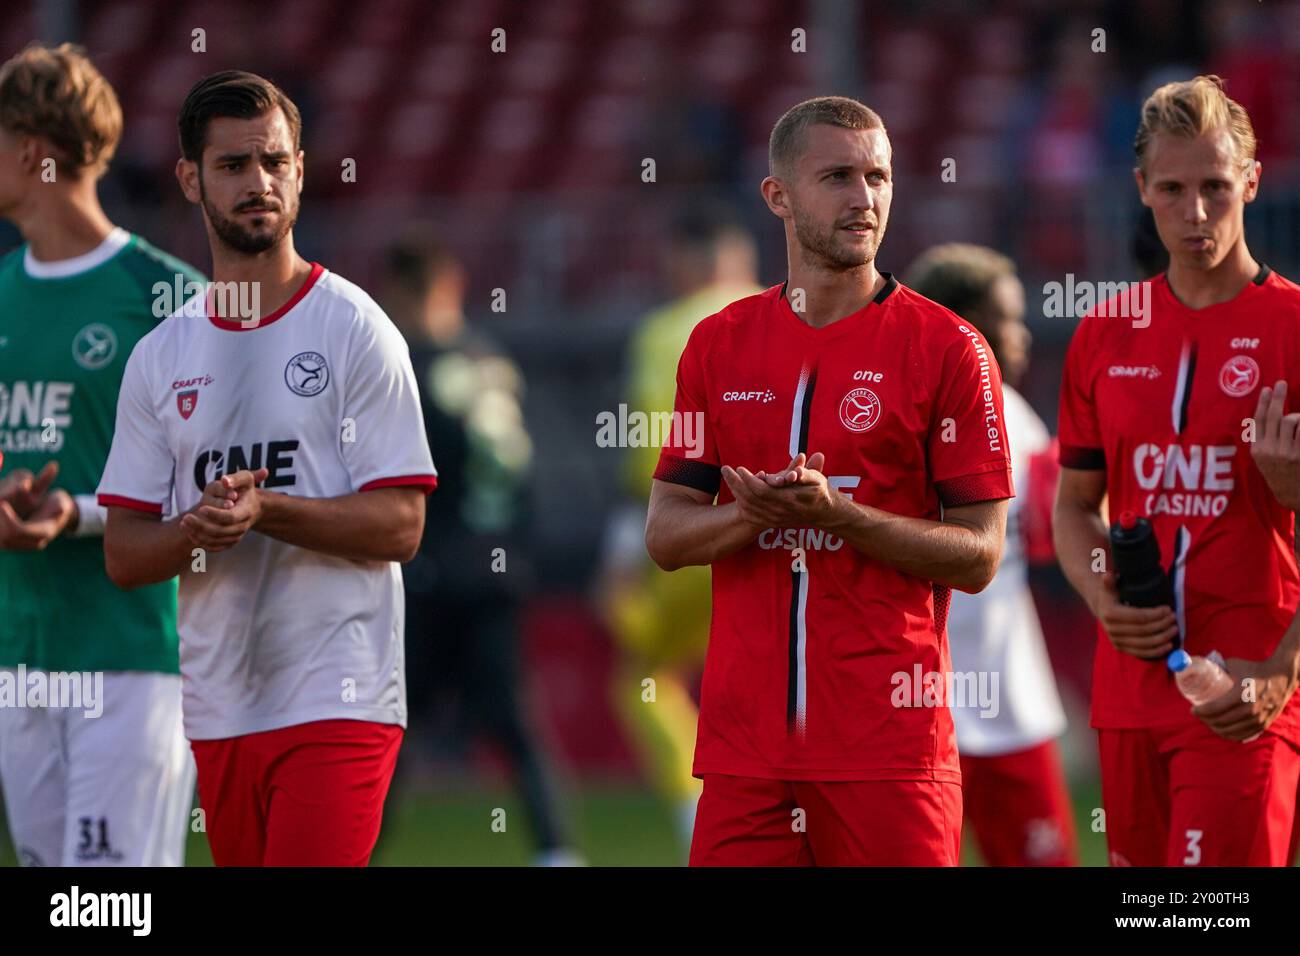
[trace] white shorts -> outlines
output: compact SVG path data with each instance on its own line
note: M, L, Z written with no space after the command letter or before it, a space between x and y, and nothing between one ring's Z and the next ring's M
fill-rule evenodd
M11 837L23 866L182 866L195 785L194 759L182 730L180 676L145 672L105 672L95 706L87 696L78 707L31 705L32 670L25 672L29 706L0 706L0 777ZM17 682L18 670L0 668L0 678Z

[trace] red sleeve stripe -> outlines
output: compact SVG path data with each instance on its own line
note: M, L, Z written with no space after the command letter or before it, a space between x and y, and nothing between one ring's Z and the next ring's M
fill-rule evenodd
M690 487L715 496L719 492L721 484L721 475L720 466L701 461L680 458L669 455L662 455L653 477L658 480Z
M426 494L433 492L437 485L437 475L408 475L376 479L362 485L359 491L366 491L388 487L405 487L410 486L426 488Z
M97 499L99 505L107 507L124 507L152 514L161 515L163 510L161 504L151 503L127 497L107 494L98 494Z
M1106 470L1105 450L1101 448L1091 448L1061 444L1059 454L1059 462L1062 467L1083 470Z
M935 485L939 498L945 507L956 507L986 501L1006 499L1014 496L1010 468L1004 470L962 476L936 481Z

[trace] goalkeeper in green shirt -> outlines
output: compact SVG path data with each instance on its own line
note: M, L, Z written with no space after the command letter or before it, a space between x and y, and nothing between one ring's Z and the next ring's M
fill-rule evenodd
M24 865L181 865L194 788L193 762L182 731L175 580L129 592L118 590L106 577L102 544L103 512L93 497L112 441L118 390L127 358L138 340L181 304L174 294L204 280L198 272L110 222L98 202L97 185L121 137L122 115L111 86L77 47L30 47L0 66L0 216L16 225L26 242L0 260L0 623L0 778L11 836Z

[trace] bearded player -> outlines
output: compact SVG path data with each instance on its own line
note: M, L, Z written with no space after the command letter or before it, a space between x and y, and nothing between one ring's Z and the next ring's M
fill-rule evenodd
M218 865L365 865L373 848L406 719L401 562L413 557L422 534L425 496L436 484L407 347L394 325L362 289L297 254L292 235L304 179L299 111L283 92L262 77L232 70L204 78L188 94L179 117L181 152L176 171L184 196L203 210L219 296L197 296L140 342L128 362L117 412L117 428L98 498L108 509L105 549L109 575L127 589L180 575L179 622L185 725L197 762L199 791L214 859ZM254 309L222 309L236 300Z
M8 469L0 480L0 667L10 677L102 675L98 701L83 708L56 706L0 707L0 777L11 835L24 865L181 865L194 788L194 767L182 732L176 627L176 585L169 575L126 595L106 575L102 542L105 515L93 496L109 452L118 392L131 347L158 324L153 285L203 280L199 273L107 219L96 192L122 135L122 115L113 89L79 48L66 44L53 48L32 45L0 67L0 216L14 223L26 242L0 262L0 449Z
M1093 680L1092 723L1098 730L1108 846L1114 865L1286 865L1300 766L1300 707L1293 698L1300 648L1296 611L1300 585L1294 553L1294 460L1286 462L1297 415L1283 415L1300 370L1300 289L1253 258L1244 238L1243 210L1258 194L1261 172L1252 125L1243 107L1226 96L1219 77L1201 76L1160 87L1145 101L1135 142L1137 187L1169 256L1169 270L1151 280L1149 295L1109 301L1082 320L1071 343L1062 383L1060 421L1062 475L1055 512L1056 545L1062 568L1100 621ZM1150 519L1172 584L1173 606L1134 608L1119 603L1113 573L1094 572L1096 555L1108 552L1107 524L1126 510ZM1195 656L1221 651L1237 687L1194 710L1180 694L1164 660L1179 645ZM1134 318L1123 307L1146 298L1148 308Z
M661 568L712 565L713 614L703 682L694 771L703 781L691 852L692 865L957 865L961 823L960 771L946 689L951 668L943 624L951 587L976 593L989 583L998 565L1012 489L998 368L982 335L947 310L914 293L874 265L893 199L890 143L879 116L856 100L827 96L796 105L772 131L763 198L785 227L789 281L734 303L697 324L679 361L674 430L655 471L646 530L647 550Z

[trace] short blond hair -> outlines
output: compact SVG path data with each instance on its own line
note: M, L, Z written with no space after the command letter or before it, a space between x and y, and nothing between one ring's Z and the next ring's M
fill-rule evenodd
M122 135L123 123L121 108L113 88L88 58L81 47L66 43L53 48L32 44L0 66L0 125L11 133L40 136L49 141L58 154L54 159L76 171L102 175L115 152Z
M1257 145L1254 130L1246 110L1224 93L1224 81L1216 75L1199 75L1190 80L1168 83L1155 90L1144 102L1134 145L1138 167L1144 171L1151 140L1157 132L1188 138L1219 130L1227 130L1236 145L1243 167L1255 159Z
M853 130L885 129L882 119L875 111L855 99L839 96L824 96L803 101L788 110L776 123L769 137L769 175L776 177L788 177L792 172L795 162L802 151L806 130L813 125L831 125Z

